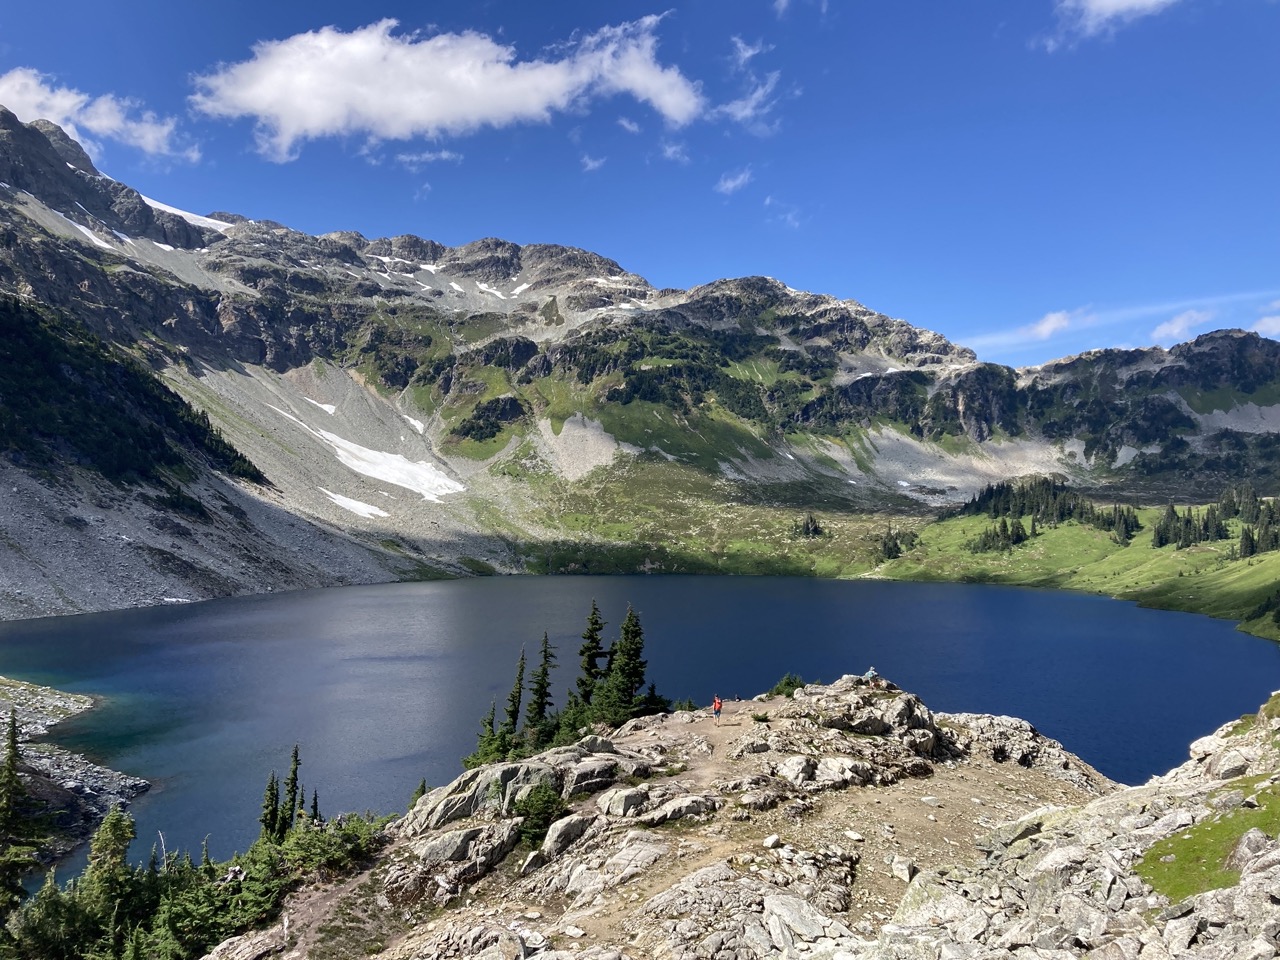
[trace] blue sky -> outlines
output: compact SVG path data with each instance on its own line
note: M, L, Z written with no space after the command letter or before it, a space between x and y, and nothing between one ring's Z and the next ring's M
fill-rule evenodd
M1023 366L1097 347L1169 344L1223 326L1280 336L1280 8L1278 0L845 0L696 0L672 7L631 2L333 3L71 2L0 7L0 101L27 120L46 115L86 139L101 169L158 199L201 214L224 209L314 233L351 228L371 237L413 233L453 245L488 236L580 246L611 257L657 286L687 287L722 277L767 274L795 287L850 298L975 348L983 359Z

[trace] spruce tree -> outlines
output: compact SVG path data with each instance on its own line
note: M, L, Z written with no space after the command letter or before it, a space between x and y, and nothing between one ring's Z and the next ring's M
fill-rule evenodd
M427 783L425 777L420 780L419 784L415 789L409 804L409 809L412 810L420 799L427 793Z
M7 838L14 838L18 833L21 820L21 812L26 796L25 790L18 773L19 757L18 732L15 709L11 706L7 727L5 756L0 771L0 834Z
M638 616L630 605L620 629L619 639L611 648L612 658L609 672L597 689L592 711L593 719L611 726L618 726L637 715L639 691L644 687L647 664L643 657L643 630Z
M522 646L517 665L516 677L511 691L508 698L502 731L512 737L517 731L520 718L520 712L523 695L524 676L526 667L526 659L525 650Z
M582 635L583 643L580 648L579 655L581 659L580 674L577 680L578 695L583 704L590 704L594 691L604 674L599 662L604 653L601 637L606 622L602 620L596 603L593 599L590 613L587 619L587 627Z
M550 693L550 673L552 665L556 659L551 647L548 634L545 630L540 649L539 663L532 675L529 686L529 700L526 706L525 719L525 726L533 746L538 746L544 738L551 698Z
M1256 542L1253 530L1249 525L1242 526L1239 544L1239 554L1240 558L1247 558L1256 554L1257 550Z
M318 803L318 792L313 789L311 804L311 818L314 823L320 823L322 820ZM422 784L425 786L425 779Z
M499 733L495 730L496 708L496 701L492 700L490 709L482 720L475 751L463 759L463 768L470 769L488 762L498 756Z
M295 743L291 755L290 770L283 787L282 805L276 824L276 839L281 842L293 826L296 818L299 786L298 777L300 762L298 745Z
M279 807L280 795L278 779L274 769L270 774L264 794L260 819L261 829L261 838L273 842L277 839L277 835L280 812Z

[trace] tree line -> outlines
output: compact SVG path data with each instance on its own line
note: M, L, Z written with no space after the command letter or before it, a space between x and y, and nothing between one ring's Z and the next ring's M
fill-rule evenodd
M537 662L526 686L527 657L523 647L517 662L514 681L500 720L495 699L481 722L476 750L462 760L465 767L470 768L491 762L523 758L550 747L575 742L585 729L597 724L615 728L634 717L671 710L673 705L646 678L647 662L644 658L644 635L639 616L629 605L617 639L606 648L602 637L606 623L593 599L579 650L579 673L562 710L553 710L550 675L557 658L546 631L541 641Z
M1134 506L1124 505L1100 506L1053 477L1034 477L1015 482L1005 481L988 485L952 514L956 516L987 516L996 522L966 544L972 552L1008 550L1039 535L1044 527L1052 528L1068 520L1110 532L1117 543L1127 545L1142 526ZM1029 524L1023 524L1023 518L1029 518Z
M328 822L319 816L318 793L313 790L310 814L304 808L305 790L298 780L299 756L296 745L283 787L272 772L260 824L263 832L247 851L221 863L211 860L206 843L197 862L190 854L152 850L146 864L130 866L126 856L137 831L130 815L117 807L109 813L91 839L88 864L79 878L60 886L52 869L40 890L22 904L21 873L33 865L29 857L18 872L6 875L5 923L0 929L0 960L194 960L225 939L263 925L277 917L286 895L308 877L334 878L368 862L382 842L383 820L344 814ZM17 810L13 798L22 794L15 766L7 760L0 770L0 809ZM10 734L10 756L16 755L16 735ZM7 844L12 829L5 826Z

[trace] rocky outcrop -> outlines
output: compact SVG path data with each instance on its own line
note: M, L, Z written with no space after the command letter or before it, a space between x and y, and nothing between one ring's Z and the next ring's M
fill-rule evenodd
M1276 747L1280 722L1264 710L1247 734L1235 722L1192 745L1192 759L1172 773L1074 809L1041 811L1000 827L981 843L988 856L984 863L923 872L909 887L895 915L865 956L881 958L999 955L1042 958L1081 956L1105 958L1270 958L1277 955L1280 938L1280 841L1256 828L1246 829L1249 810L1280 807L1280 756ZM1153 874L1147 861L1154 855L1162 864L1176 864L1186 855L1185 879L1203 873L1202 890L1173 903L1142 879ZM1178 847L1212 831L1237 838L1219 863L1198 864Z
M795 699L728 704L720 727L698 713L642 718L606 738L593 737L527 761L474 771L423 799L396 829L399 838L384 863L360 884L375 889L398 925L379 956L391 960L476 957L557 960L756 960L762 958L913 960L1269 960L1280 954L1280 839L1250 823L1273 824L1280 804L1280 693L1260 712L1196 741L1186 764L1141 786L1117 789L1022 720L971 714L933 715L918 699L877 678L851 677L798 690ZM568 782L569 772L591 767L594 793L574 796L574 811L553 824L538 850L518 855L511 840L519 826L507 802L531 781ZM1208 831L1217 838L1222 870L1172 900L1157 889L1171 873L1154 870L1188 859L1179 883L1203 874L1191 851ZM255 958L285 947L280 928L227 943L211 958ZM867 765L867 775L813 789L820 769L838 760ZM609 780L608 770L668 762L668 775ZM927 795L899 768L908 756L926 765ZM935 825L945 842L941 851L922 842ZM435 828L443 810L471 811ZM996 810L1022 812L1000 822L987 817ZM773 795L771 807L746 799Z
M606 736L594 735L524 760L478 767L426 795L391 829L395 842L359 888L375 892L389 926L384 958L488 957L749 958L797 955L836 957L875 946L877 929L889 918L889 896L917 888L930 873L924 835L949 844L967 835L968 819L946 826L963 800L1006 809L1000 788L954 791L968 777L1018 782L1017 810L1062 797L1089 797L1110 791L1109 782L1027 726L1004 718L935 716L918 698L871 674L800 688L792 698L729 703L719 725L703 712L640 717ZM534 849L519 850L521 800L538 784L553 786L569 806ZM998 730L1022 751L1001 759L975 745ZM273 941L267 936L235 947L246 951ZM1064 765L1077 776L1060 780Z

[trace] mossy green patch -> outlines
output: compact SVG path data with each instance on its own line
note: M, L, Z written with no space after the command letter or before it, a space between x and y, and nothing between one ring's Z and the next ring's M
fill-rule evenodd
M497 571L492 565L480 559L468 556L462 556L457 559L463 567L472 573L479 576L491 576L496 575Z
M1136 872L1159 893L1176 903L1203 892L1235 885L1239 880L1239 871L1226 868L1226 861L1242 834L1255 827L1274 838L1280 830L1280 789L1273 785L1255 793L1258 805L1255 809L1243 807L1220 813L1154 844L1135 866ZM1227 788L1252 792L1262 778L1244 778L1228 783Z

